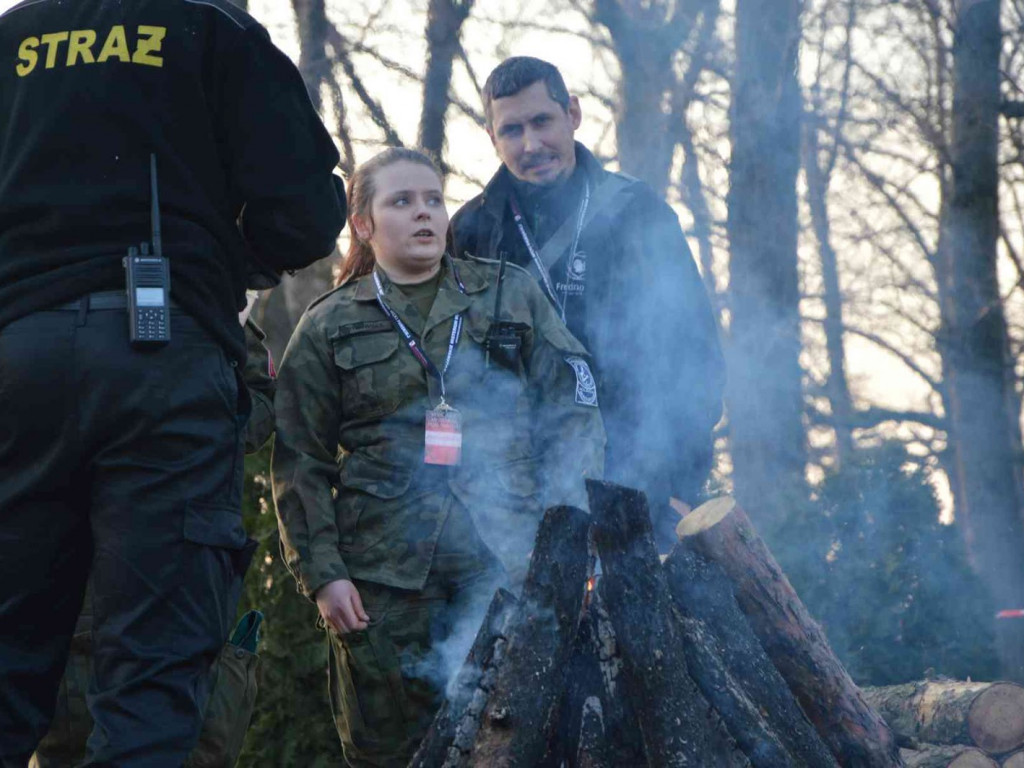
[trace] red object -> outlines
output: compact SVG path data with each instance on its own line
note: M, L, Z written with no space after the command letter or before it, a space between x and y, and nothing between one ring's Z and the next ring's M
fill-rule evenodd
M426 417L425 446L424 461L428 464L453 466L460 464L462 443L461 420L460 414L453 409L435 409L427 412Z
M1024 609L1010 609L998 612L996 616L997 619L1024 618Z

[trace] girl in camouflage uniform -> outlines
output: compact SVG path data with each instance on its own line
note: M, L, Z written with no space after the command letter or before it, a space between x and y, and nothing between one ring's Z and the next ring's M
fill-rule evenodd
M556 504L586 505L583 478L601 474L604 436L586 350L570 335L530 275L517 267L479 260L454 262L444 253L448 223L440 175L428 157L408 149L389 149L355 171L349 189L352 244L342 268L342 285L314 302L303 315L285 353L278 380L277 431L272 473L284 554L302 592L315 601L330 638L330 701L349 766L405 766L441 703L448 674L460 665L496 585L521 582L542 510Z

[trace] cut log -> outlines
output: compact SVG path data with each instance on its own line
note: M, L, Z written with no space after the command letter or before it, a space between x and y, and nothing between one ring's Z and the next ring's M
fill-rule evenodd
M1002 768L1024 768L1024 751L1018 751L1005 758L1002 763Z
M812 618L745 514L731 499L723 498L706 503L684 518L676 528L683 546L691 547L721 567L732 583L737 602L757 637L824 741L843 768L889 768L902 764L895 738L880 715L872 709L832 651L821 628Z
M779 740L796 764L808 768L837 768L836 760L798 704L780 674L768 657L736 603L731 583L719 567L688 547L677 545L663 565L674 602L681 615L703 622L711 636L705 647L716 647L725 669L765 719L767 727ZM706 689L713 679L703 683L691 662L691 673L706 696L723 715L731 732L743 744L736 727L725 714L726 707L715 702ZM753 765L760 764L745 747Z
M972 745L992 754L1007 753L1024 746L1024 687L1008 682L983 683L938 680L864 689L865 698L885 719L896 733L934 744L961 744Z
M498 668L494 688L484 713L468 765L491 768L534 767L540 762L558 725L559 704L564 686L564 675L583 607L586 590L588 557L587 540L590 518L581 510L569 507L557 507L547 511L540 526L517 614L511 628L504 660Z
M922 750L901 750L901 755L905 762L907 768L999 768L999 763L979 749L962 745L922 745Z
M609 741L604 722L604 714L600 698L592 696L584 700L581 708L579 733L575 755L572 765L576 768L613 768L617 765L608 754Z
M589 603L581 621L572 658L567 672L568 680L565 720L565 757L568 768L584 768L606 764L611 768L643 765L645 761L636 716L623 688L622 671L623 663L610 619L597 589L589 593Z
M587 481L590 506L594 520L594 537L603 568L597 587L608 611L621 648L624 665L625 691L635 708L647 764L661 768L746 765L750 764L689 676L679 626L674 613L667 582L656 551L646 498L638 491L596 481Z
M701 620L678 616L684 640L683 646L689 673L704 697L719 714L727 728L754 768L775 768L797 765L792 756L788 753L760 710L751 702L745 691L728 672L719 656L713 637Z
M494 596L472 646L462 667L448 687L446 699L410 763L408 768L436 768L444 764L456 735L457 729L480 685L485 669L492 662L496 643L501 639L507 638L507 627L517 607L517 599L508 590L498 589Z

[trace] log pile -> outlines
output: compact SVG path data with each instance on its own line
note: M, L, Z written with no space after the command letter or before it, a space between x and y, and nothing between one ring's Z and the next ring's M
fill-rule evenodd
M441 711L409 766L416 768L514 767L616 768L634 766L713 768L887 768L904 765L894 734L869 698L853 683L744 513L730 498L712 501L684 517L677 531L680 541L663 563L655 548L647 503L643 493L606 483L588 482L591 516L571 508L549 509L540 527L527 579L519 599L499 591ZM906 764L972 766L973 746L962 742L934 761ZM600 576L593 576L594 553L599 559Z
M983 683L948 680L930 680L899 685L864 689L865 699L883 716L904 747L902 754L909 768L947 768L1024 768L1024 687L1010 682Z

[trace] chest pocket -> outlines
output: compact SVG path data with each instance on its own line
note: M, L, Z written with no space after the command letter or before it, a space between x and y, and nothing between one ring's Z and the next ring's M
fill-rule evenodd
M400 342L398 335L388 320L359 322L339 327L330 338L335 364L339 370L342 389L342 409L349 419L371 419L398 409L401 399L401 394L395 358Z
M468 334L480 349L480 354L486 362L478 384L478 391L488 400L490 412L496 414L509 414L514 412L527 383L525 367L522 360L523 346L529 326L521 323L508 323L506 328L493 328L489 318L471 317L467 327ZM508 347L516 346L515 350L508 348L502 356L501 350L485 355L489 344L493 344L497 332L507 337Z

